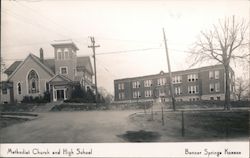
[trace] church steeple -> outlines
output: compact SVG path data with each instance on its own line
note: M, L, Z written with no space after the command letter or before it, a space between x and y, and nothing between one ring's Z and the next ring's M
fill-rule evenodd
M55 64L55 73L63 75L71 79L73 81L76 73L77 55L78 48L73 41L69 40L64 40L62 41L55 41L55 42L51 44L54 48Z

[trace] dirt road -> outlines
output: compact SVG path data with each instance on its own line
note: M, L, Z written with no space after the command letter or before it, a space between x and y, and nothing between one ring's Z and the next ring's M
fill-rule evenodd
M124 140L116 135L124 134L128 130L137 130L136 124L129 123L128 117L131 114L135 112L131 111L91 111L89 112L55 112L41 113L37 119L14 125L1 129L0 134L1 139L1 143L97 143L120 142L124 142Z

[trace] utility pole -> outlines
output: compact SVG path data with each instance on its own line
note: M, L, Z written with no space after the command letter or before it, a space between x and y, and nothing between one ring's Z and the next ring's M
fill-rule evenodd
M94 37L90 37L90 38L92 45L90 46L88 46L88 48L92 48L93 53L94 65L95 80L95 85L96 97L95 95L96 103L96 107L98 105L97 101L98 103L98 95L97 80L96 65L96 58L95 49L96 47L100 47L100 45L95 45L95 41Z
M166 54L168 67L169 75L170 90L170 94L172 99L173 110L175 111L175 100L173 92L172 76L172 74L170 64L169 55L168 54L168 50L166 38L164 28L163 29L164 42L165 46Z

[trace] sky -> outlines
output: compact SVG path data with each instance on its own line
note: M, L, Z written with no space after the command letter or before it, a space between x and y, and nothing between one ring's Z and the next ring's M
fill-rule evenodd
M96 41L100 46L96 51L97 57L97 70L98 86L103 87L112 94L114 90L114 79L147 75L159 73L161 70L168 72L166 56L163 39L163 27L166 34L171 66L172 71L183 70L188 69L192 63L190 59L190 50L199 36L200 31L210 29L213 24L217 24L219 19L234 16L238 19L242 19L249 20L249 1L245 0L210 1L206 0L182 0L159 0L155 1L151 0L140 0L136 1L124 0L115 1L111 0L98 1L82 0L55 0L51 1L45 0L3 0L1 12L1 50L3 61L6 68L12 64L15 60L24 60L30 52L39 56L39 49L43 47L45 58L54 58L53 48L50 44L55 40L65 40L69 39L73 40L79 49L78 56L92 55L92 50L87 47L90 43L89 36L94 36ZM247 70L236 66L237 71L236 76L248 77ZM216 63L203 63L202 65L217 64ZM7 79L3 75L3 79Z

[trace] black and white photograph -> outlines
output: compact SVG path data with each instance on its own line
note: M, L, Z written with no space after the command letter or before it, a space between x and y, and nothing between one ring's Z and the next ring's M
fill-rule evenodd
M244 0L186 0L137 0L133 1L129 0L71 0L1 0L1 7L0 104L0 137L1 157L86 157L91 156L101 157L101 153L96 154L99 145L111 145L115 154L124 145L128 145L131 155L119 155L123 157L139 156L144 152L157 156L154 152L160 150L164 145L168 146L168 152L161 151L163 156L168 157L171 150L177 150L182 156L177 155L174 157L242 157L249 156L250 116L250 0ZM217 143L231 144L236 143L243 144L244 151L240 151L241 145L230 148L225 148L215 151ZM74 148L75 143L80 144L93 144L93 148ZM49 149L32 148L32 144L39 144ZM25 149L14 147L22 144L30 146ZM72 146L72 148L59 149L60 145ZM208 143L211 149L198 144L204 144ZM178 149L182 143L189 145ZM192 143L197 145L192 149ZM53 151L50 145L57 149ZM159 144L159 149L153 149ZM143 145L148 146L142 150ZM144 153L144 157L150 156ZM126 152L123 148L121 153Z

